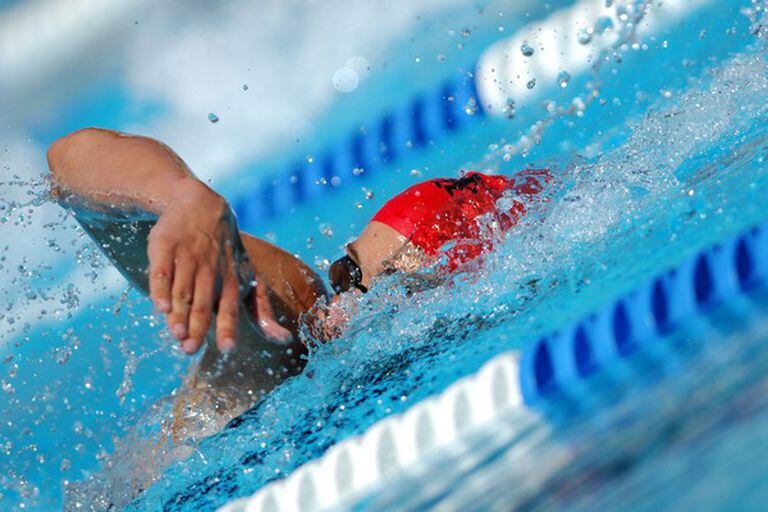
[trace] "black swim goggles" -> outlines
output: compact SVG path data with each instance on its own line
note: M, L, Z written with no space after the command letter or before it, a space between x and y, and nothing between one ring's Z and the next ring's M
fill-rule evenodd
M367 287L361 284L363 277L362 272L359 266L353 259L348 256L344 256L333 263L329 268L329 280L334 291L338 294L349 291L354 287L364 293L368 292Z

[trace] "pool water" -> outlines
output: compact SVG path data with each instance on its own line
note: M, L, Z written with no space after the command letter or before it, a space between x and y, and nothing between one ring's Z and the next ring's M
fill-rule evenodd
M128 505L127 510L206 510L251 493L321 454L334 443L365 430L371 424L440 391L502 351L521 346L568 323L697 250L765 219L766 185L768 63L762 41L745 30L748 24L735 5L729 18L716 20L738 48L702 59L671 77L678 85L648 100L621 75L613 85L636 100L626 119L613 125L598 115L585 121L564 120L545 137L541 148L525 157L505 163L496 149L484 149L470 159L510 170L525 164L548 165L563 185L542 210L514 229L484 262L459 273L445 286L408 297L396 275L359 300L350 329L342 339L314 349L304 373L288 381L257 406L231 423L224 431L202 442L191 456L171 467L157 483ZM764 386L765 355L757 348L766 335L759 302L749 322L725 321L715 327L691 326L690 344L713 336L732 349L683 355L691 369L660 378L657 365L638 366L639 384L627 385L619 405L615 396L588 414L570 416L556 409L532 421L529 437L504 445L503 432L498 433L499 453L512 455L479 461L475 469L442 493L447 504L477 504L472 497L485 494L489 505L514 503L523 508L580 507L587 509L634 506L636 510L698 504L730 509L734 490L749 486L742 503L757 505L766 495L762 472L755 468L746 480L728 467L754 460L749 443L763 432L763 401L754 395ZM398 503L406 493L415 507L433 502L421 491L426 481L453 481L438 463L419 480L380 490L356 506ZM717 422L733 410L734 400L749 409L749 419L731 424ZM576 130L578 145L559 144L557 134ZM700 26L693 25L677 37L701 37ZM691 480L699 483L675 494L673 487ZM542 461L549 462L550 473L535 475ZM501 492L519 485L527 491L514 495ZM290 239L287 229L274 235ZM510 477L509 463L518 469Z
M356 500L355 506L367 510L416 509L437 506L447 509L602 510L763 510L768 484L765 479L766 430L768 426L765 400L768 328L766 317L767 297L764 289L749 298L722 308L706 321L690 322L674 334L654 343L652 349L637 356L608 375L593 380L586 390L556 399L540 414L518 412L468 440L453 452L435 456L421 468Z
M57 307L37 315L35 301L17 302L12 313L23 312L33 325L18 320L4 335L2 384L4 421L0 425L0 509L59 509L64 486L66 509L208 510L253 492L378 421L439 392L502 351L523 346L594 309L658 271L715 242L765 219L766 88L768 83L763 32L749 18L750 1L709 1L660 33L643 36L601 69L600 99L581 114L557 119L525 154L504 158L504 143L518 140L524 128L543 118L544 107L538 102L520 108L515 119L479 121L453 138L407 154L402 161L264 223L254 218L240 218L242 228L275 241L321 269L389 196L408 185L433 176L455 175L463 168L509 172L528 166L550 167L561 184L545 205L507 236L484 261L458 274L446 285L408 298L394 276L363 298L346 337L313 350L305 372L285 384L219 434L201 442L184 461L150 461L146 441L156 437L169 410L170 395L188 361L172 350L148 304L137 292L113 286L90 296L87 285L108 281L109 265L94 246L63 217L45 234L50 250L69 252L84 278L61 289L47 284L51 274L66 274L66 264L19 269L18 286L45 291ZM531 424L524 438L511 438L502 424L459 455L466 473L446 472L451 452L426 467L418 479L395 482L346 507L384 509L393 503L451 506L517 504L521 508L691 508L695 506L724 509L763 503L764 406L760 394L766 358L759 349L764 336L759 299L742 322L725 318L716 326L691 326L683 345L716 337L718 349L681 351L679 372L640 362L632 373L637 376L587 410L573 410L569 403L509 420ZM582 92L590 75L575 75L567 88L548 87L545 97L566 103ZM483 30L474 26L466 45L486 45L500 37L492 12ZM384 104L390 87L393 103L415 92L401 82L370 85ZM171 465L152 487L136 498L136 482ZM221 188L233 202L240 198L246 177L238 177ZM362 94L344 105L344 113L372 108ZM529 7L533 17L544 16L568 1ZM507 34L530 21L530 17L504 17ZM347 118L332 120L323 136L331 139ZM24 194L37 207L44 182ZM498 492L511 488L525 489L515 496ZM687 398L697 393L700 399L687 408ZM436 38L432 46L441 51L445 39ZM597 375L593 386L598 390L606 379ZM410 46L401 49L411 65ZM449 60L462 54L450 49Z

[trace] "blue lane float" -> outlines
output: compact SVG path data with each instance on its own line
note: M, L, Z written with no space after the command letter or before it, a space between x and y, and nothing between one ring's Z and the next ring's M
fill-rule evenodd
M374 173L386 166L396 164L412 152L453 135L471 124L481 122L486 117L477 92L473 73L461 72L447 79L434 89L418 94L398 107L383 112L370 122L352 131L338 143L318 152L319 157L310 162L302 160L289 165L281 172L238 194L233 206L236 214L244 225L275 218L278 213L322 196ZM252 197L258 197L261 201L254 201Z
M737 299L768 279L768 225L763 225L725 242L704 250L675 267L653 279L626 296L618 299L600 311L559 332L540 340L524 351L521 362L521 388L525 402L532 406L556 392L568 390L577 381L587 378L594 372L608 368L621 359L629 357L641 347L656 342L660 337L670 334L683 323L696 316L705 315L713 308Z

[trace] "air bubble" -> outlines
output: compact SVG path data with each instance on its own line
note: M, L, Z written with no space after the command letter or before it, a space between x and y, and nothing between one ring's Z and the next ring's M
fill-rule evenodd
M220 118L214 113L209 113L207 117L209 121L210 122L214 124L219 122Z

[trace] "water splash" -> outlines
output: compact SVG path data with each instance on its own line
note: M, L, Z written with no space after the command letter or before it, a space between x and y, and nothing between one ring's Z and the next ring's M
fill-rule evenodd
M260 404L198 447L200 456L178 464L127 509L146 510L161 507L176 509L214 506L233 496L248 493L324 452L334 442L360 432L375 421L439 391L498 352L516 347L581 315L638 280L716 238L723 231L741 229L763 215L759 190L768 180L761 154L768 146L768 133L764 127L766 63L761 51L753 49L714 69L685 92L660 103L623 129L622 145L574 160L569 166L547 165L562 183L541 209L509 233L505 241L483 261L472 264L444 285L413 295L399 276L384 277L367 295L348 305L353 320L344 338L328 345L314 344L306 372L284 384ZM696 156L708 154L711 166L704 170ZM687 194L693 185L698 193Z

